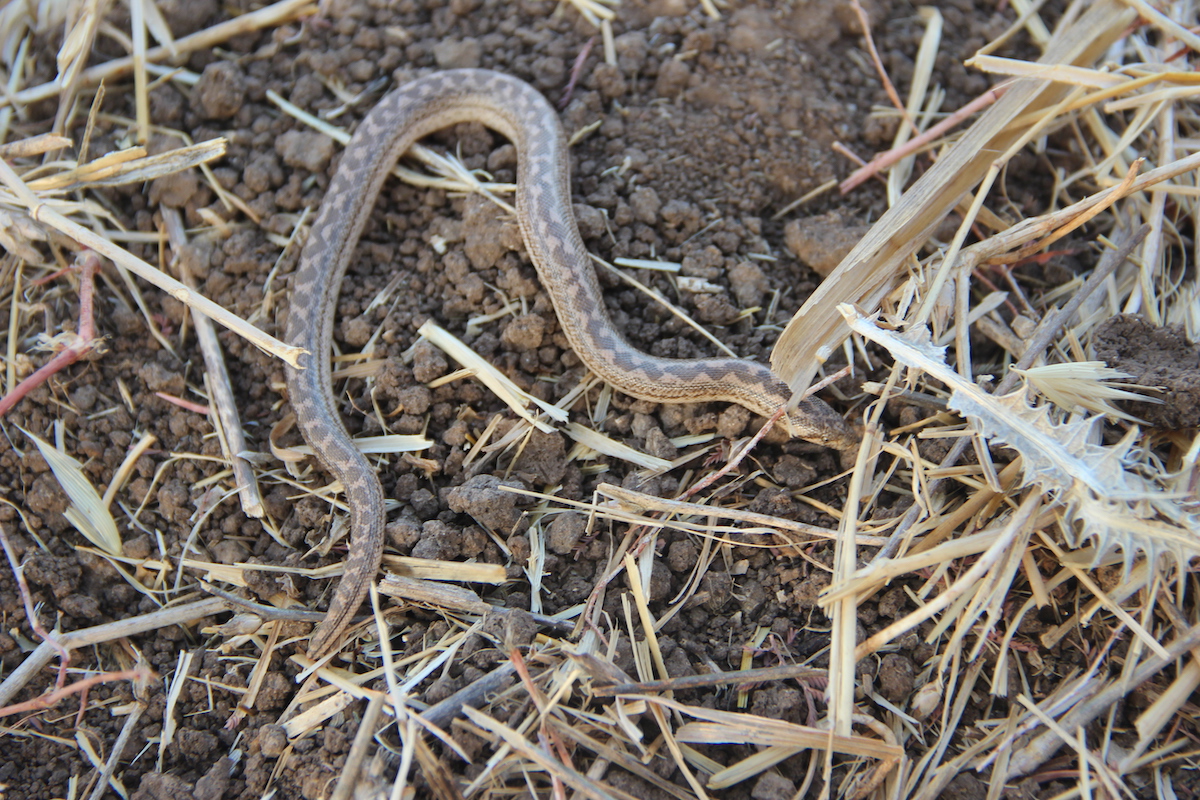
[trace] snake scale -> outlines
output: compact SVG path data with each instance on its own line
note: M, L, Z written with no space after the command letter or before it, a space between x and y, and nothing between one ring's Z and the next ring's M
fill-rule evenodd
M523 239L572 349L595 374L630 396L657 402L730 401L768 417L791 399L791 390L763 364L739 359L674 360L652 357L629 346L612 324L572 212L566 137L556 112L538 91L516 78L483 69L441 71L389 92L363 119L344 152L305 245L294 280L286 335L288 342L309 351L307 369L287 368L287 390L301 433L328 470L342 482L351 512L351 535L345 569L324 618L311 635L308 654L316 659L332 651L361 603L381 564L385 518L383 490L370 464L355 447L342 422L331 388L330 350L337 301L343 276L388 173L408 148L424 136L460 122L479 122L511 140L518 153L517 210ZM845 450L857 440L843 419L821 401L809 398L787 414L782 423L793 436Z

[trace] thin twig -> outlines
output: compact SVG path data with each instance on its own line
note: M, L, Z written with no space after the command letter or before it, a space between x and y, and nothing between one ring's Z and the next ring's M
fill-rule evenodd
M862 29L863 38L874 66L889 99L902 116L905 122L912 130L914 134L919 134L919 130L909 114L886 70L875 46L870 26L870 19L858 0L851 0L851 7L857 18Z
M0 705L6 703L23 687L36 676L62 647L69 651L118 639L173 625L182 625L227 610L226 604L220 599L208 598L202 600L114 622L62 634L51 634L48 641L42 642L0 685Z
M250 464L243 455L251 450L244 435L236 401L221 347L211 320L199 311L192 309L192 318L196 331L196 336L205 360L206 380L216 412L214 423L222 449L232 468L243 511L252 518L262 518L265 513L256 476ZM187 242L181 214L175 208L163 208L163 214L169 240L175 254L173 261L177 268L182 282L194 291L199 291L186 259L182 255Z
M481 708L494 696L512 684L516 674L516 667L510 662L505 662L488 674L466 686L422 712L419 716L430 725L441 728L446 728L454 718L463 714L465 708Z
M902 146L885 151L857 169L848 177L837 185L841 194L847 194L874 175L915 152L937 139L976 113L987 107L1003 96L1011 82L1005 82L990 89L969 103L948 116L940 122L905 142Z
M565 109L568 105L572 96L583 68L595 42L595 37L591 36L588 40L577 56L573 63L568 82L562 98L559 103L559 110Z
M782 666L687 676L665 680L617 684L606 686L593 683L589 692L595 697L657 693L731 685L738 687L775 681L794 679L807 682L822 682L828 680L828 671L799 665Z
M65 698L73 694L82 692L97 684L128 680L147 680L155 674L145 666L133 669L93 675L51 692L21 703L0 707L0 717L42 710L52 707Z
M360 722L353 742L330 800L349 800L353 795L355 789L359 784L359 776L368 753L368 747L374 739L386 695L380 692L373 692L370 697L367 707Z
M110 787L120 793L121 787L112 780L117 768L124 756L126 746L135 731L139 730L140 719L149 705L145 683L155 674L141 663L137 668L127 671L135 674L133 685L135 702L123 725L119 734L114 742L108 759L101 770L95 787L88 800L101 800Z
M42 627L34 608L30 591L24 575L23 565L19 564L8 537L6 527L0 523L0 543L3 547L11 568L16 579L25 610L27 619L33 632L45 643L51 645L61 658L55 685L58 690L64 685L67 668L70 662L70 652Z
M99 257L92 251L86 250L81 253L78 265L80 272L80 308L77 332L69 338L69 343L48 362L20 383L7 395L0 399L0 417L2 417L34 389L47 381L52 376L89 353L100 343L95 337L95 327L93 315L94 303L94 277L100 267Z

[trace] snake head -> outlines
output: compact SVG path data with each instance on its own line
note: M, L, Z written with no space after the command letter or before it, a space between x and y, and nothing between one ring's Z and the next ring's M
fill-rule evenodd
M851 425L828 405L819 399L810 397L803 400L794 408L789 408L781 423L791 436L843 452L848 452L858 449L863 433Z

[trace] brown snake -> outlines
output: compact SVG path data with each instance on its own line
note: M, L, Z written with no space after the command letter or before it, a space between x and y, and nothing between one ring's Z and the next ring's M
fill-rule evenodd
M566 139L557 114L539 92L521 80L487 70L442 71L391 91L365 116L345 150L304 247L294 281L286 335L289 342L310 352L308 369L287 369L287 389L301 432L321 462L342 482L351 511L351 538L343 576L334 593L327 614L311 636L308 654L315 659L329 653L361 604L382 560L385 516L383 491L373 468L354 445L343 424L332 392L329 354L340 283L385 179L405 150L426 135L460 122L479 122L508 138L518 150L517 216L524 241L572 349L594 373L626 394L656 402L730 401L768 417L791 399L792 393L764 364L740 359L677 360L652 357L628 345L611 322L572 211ZM787 414L782 423L793 436L843 450L858 440L840 416L818 399L807 399Z

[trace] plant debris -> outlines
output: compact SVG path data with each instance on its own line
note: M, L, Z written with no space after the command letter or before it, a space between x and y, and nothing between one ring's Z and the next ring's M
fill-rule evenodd
M0 303L5 371L0 413L0 533L12 572L1 579L0 794L8 798L478 796L904 798L1033 796L1194 797L1200 610L1189 574L1200 549L1196 208L1195 9L1103 0L986 9L965 2L912 11L887 4L454 0L448 4L283 1L267 6L130 2L9 4L0 9ZM429 69L500 68L531 82L561 108L572 146L576 214L616 320L638 347L669 358L723 352L765 358L798 390L828 370L827 399L862 427L861 449L844 456L791 440L741 407L654 406L603 387L568 349L527 263L509 202L517 155L504 139L469 123L435 136L400 165L373 214L340 298L334 380L344 419L380 472L390 502L384 570L338 652L317 664L304 657L307 634L346 558L343 488L319 473L288 419L282 368L302 354L275 338L288 308L288 281L342 142L383 90ZM801 213L822 221L789 256L784 226Z

